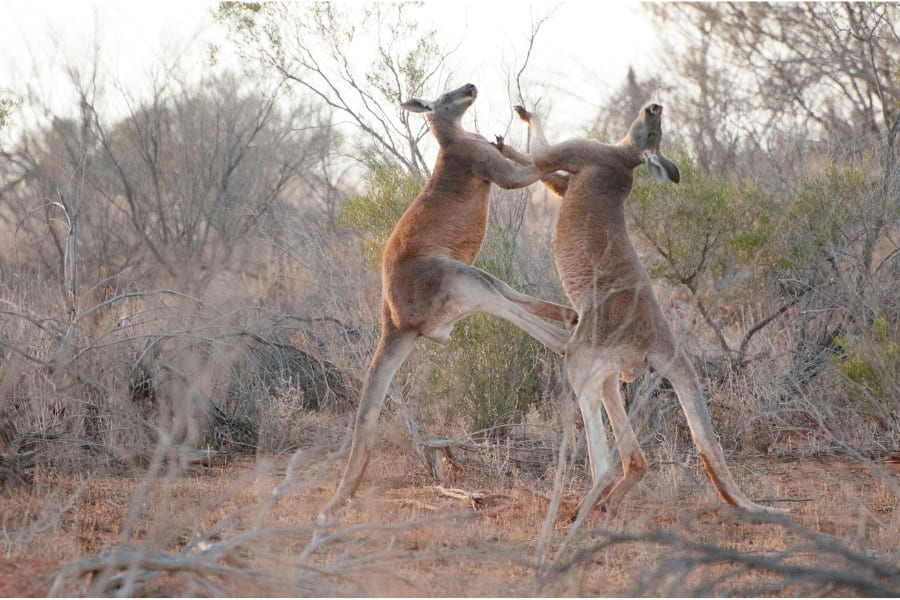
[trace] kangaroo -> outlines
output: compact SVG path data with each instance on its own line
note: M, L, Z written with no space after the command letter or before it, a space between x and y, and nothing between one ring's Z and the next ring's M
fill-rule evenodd
M431 130L439 144L439 152L430 178L399 220L385 246L382 263L381 336L366 375L352 437L350 453L343 477L333 497L320 512L320 521L326 520L334 508L355 494L368 461L377 422L391 379L410 353L418 336L443 344L448 344L454 323L478 310L499 316L516 325L559 354L564 354L570 333L539 318L543 317L574 326L578 314L571 308L539 300L519 292L481 269L472 266L485 237L492 182L505 189L521 188L537 181L541 173L534 165L522 166L504 157L497 148L480 135L463 130L460 119L477 97L477 88L471 83L447 92L434 101L412 99L400 105L407 111L425 113Z
M647 163L652 175L662 182L681 180L677 165L660 153L663 106L650 102L641 109L625 137L614 145L581 138L549 146L537 117L520 106L515 111L532 129L534 145L530 158L497 141L502 153L521 164L534 164L545 174L544 183L563 198L554 237L554 258L565 292L580 317L566 353L567 377L575 393L585 424L594 486L579 507L579 520L596 505L612 506L643 477L648 467L628 418L620 392L620 380L630 381L651 368L670 381L676 392L701 459L722 500L750 512L783 512L751 502L742 492L733 479L715 436L698 377L689 359L678 346L651 286L651 282L627 234L624 207L632 187L634 168ZM625 473L617 482L610 464L600 405L606 409Z

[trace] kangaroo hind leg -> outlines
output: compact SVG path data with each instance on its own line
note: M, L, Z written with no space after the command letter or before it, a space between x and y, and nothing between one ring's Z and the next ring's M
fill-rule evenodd
M727 503L749 512L783 514L781 510L760 505L752 501L743 493L734 480L725 460L722 449L716 438L700 384L692 365L684 354L678 351L674 357L668 357L664 360L653 360L652 364L656 370L672 384L685 415L694 442L705 468L717 490L720 497Z
M602 398L616 442L623 468L623 477L613 486L609 492L601 501L611 507L617 503L633 486L643 478L647 470L647 462L641 450L635 433L627 413L621 393L619 373L615 372L606 377L602 383Z
M469 314L476 312L485 312L507 320L527 333L560 355L564 355L570 336L569 332L559 327L554 326L540 318L536 313L542 312L549 317L568 320L577 319L577 313L568 308L541 301L515 291L504 283L484 271L453 260L453 273L446 280L448 296L447 304L453 305L450 317L443 319L447 323L451 323Z
M479 269L472 267L483 277L487 279L498 292L508 300L523 307L527 311L534 315L561 322L574 327L578 322L578 313L572 308L532 297L516 290L501 280Z
M389 324L382 323L382 335L366 375L360 402L354 425L350 454L339 486L331 499L319 513L320 522L326 520L334 509L352 496L359 485L368 461L375 434L375 427L390 384L396 372L412 351L418 332L413 330L400 330L392 328Z

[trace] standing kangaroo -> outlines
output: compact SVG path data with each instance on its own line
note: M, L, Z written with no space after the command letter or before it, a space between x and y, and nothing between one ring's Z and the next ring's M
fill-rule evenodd
M519 117L530 125L535 145L530 158L501 145L504 154L522 164L534 164L545 174L544 183L563 198L554 237L554 252L557 269L567 295L580 317L566 353L567 376L576 395L584 419L594 486L582 503L578 517L582 518L596 504L613 505L646 474L647 464L630 423L620 392L620 378L628 382L651 368L670 381L678 397L700 457L723 501L751 512L781 512L752 502L743 494L732 477L714 433L700 383L690 361L679 348L652 290L651 282L627 234L624 207L633 183L633 170L646 163L657 180L679 182L679 168L659 152L662 129L661 124L662 106L651 102L642 108L625 137L616 144L603 144L593 140L575 139L549 146L537 118L522 107L515 107ZM623 476L617 482L611 469L600 403L608 415L624 470Z
M476 311L486 312L508 320L559 354L563 354L570 334L540 319L544 317L572 325L577 322L577 313L568 307L542 301L518 292L486 272L471 266L481 247L486 231L491 183L507 189L524 187L540 179L540 172L534 165L522 166L507 159L485 137L463 130L460 119L478 96L476 87L470 83L430 101L415 99L402 103L404 109L425 114L440 147L431 177L397 223L384 248L382 266L381 336L367 372L353 432L351 450L343 477L332 499L320 512L320 520L326 520L334 508L352 496L360 482L368 460L375 433L374 429L392 378L412 350L418 336L443 344L448 343L455 322Z

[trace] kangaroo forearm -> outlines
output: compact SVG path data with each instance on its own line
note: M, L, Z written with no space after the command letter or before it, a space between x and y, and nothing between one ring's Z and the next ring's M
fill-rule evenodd
M494 170L490 174L490 180L498 186L504 189L516 189L524 187L541 179L541 173L536 166L530 164L527 166L521 166L510 164L508 167Z
M504 145L502 149L502 153L504 157L513 161L521 165L527 166L533 164L530 156L522 153L509 145Z
M569 175L564 173L554 172L549 172L542 176L541 181L554 193L560 196L564 196L569 184ZM529 165L533 164L530 155L524 154L512 147L504 144L501 151L504 157L521 165Z

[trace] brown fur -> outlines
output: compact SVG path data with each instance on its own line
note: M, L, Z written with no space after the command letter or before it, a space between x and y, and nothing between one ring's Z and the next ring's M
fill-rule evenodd
M678 168L659 152L662 106L652 103L643 107L626 136L614 145L579 138L548 146L536 118L519 106L519 116L530 123L537 143L530 159L547 176L557 171L567 171L568 177L553 174L547 186L564 196L555 232L554 251L557 268L568 297L581 317L567 352L567 371L585 421L595 487L583 502L580 519L597 503L610 505L623 496L643 475L647 467L626 413L619 389L620 377L634 378L652 367L673 383L705 467L724 501L750 511L774 511L748 500L734 482L714 434L700 385L689 359L679 349L652 289L651 282L627 234L624 207L632 186L634 169L645 162L657 178L679 181ZM609 417L625 473L618 483L612 479L604 430L599 415L601 403ZM504 147L503 153L525 165L528 161L524 156Z
M564 353L569 333L542 320L540 316L569 324L577 323L577 313L570 308L532 298L516 291L484 271L471 266L480 249L486 231L489 195L492 182L504 188L521 188L538 180L540 173L534 165L522 166L510 161L480 135L465 131L459 121L478 93L474 86L470 84L446 93L433 102L415 99L403 104L408 111L425 112L440 148L432 175L396 225L386 245L382 265L382 311L381 336L365 380L347 465L337 491L320 513L320 520L327 519L331 511L354 493L361 480L373 442L374 428L392 377L411 351L419 335L440 343L448 343L454 323L473 312L483 311L507 319L558 353Z

